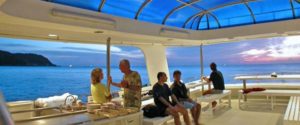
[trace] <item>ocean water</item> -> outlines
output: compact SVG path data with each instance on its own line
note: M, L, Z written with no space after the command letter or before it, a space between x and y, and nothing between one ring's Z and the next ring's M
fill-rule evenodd
M0 67L0 90L4 95L6 101L31 100L35 100L40 97L47 97L56 95L60 95L67 92L81 96L84 101L86 100L86 95L90 95L90 73L93 68L91 67L24 67ZM300 74L300 64L273 64L271 65L221 65L217 67L223 73L226 84L238 84L242 82L240 81L234 80L234 77L240 75L257 75L270 74L275 71L278 74ZM182 80L185 82L189 82L201 79L200 78L200 66L178 66L174 67L168 67L171 75L174 70L181 70L182 74ZM139 72L142 78L142 82L144 86L149 85L148 75L147 72L146 67L133 67L132 69ZM117 67L111 67L111 74L114 82L119 82L122 78L122 74ZM254 82L281 82L285 83L290 82L300 82L300 81L295 81L279 80L277 81L251 81ZM204 67L204 73L207 77L211 72L209 67ZM120 90L115 87L112 87L112 92ZM106 69L103 67L101 67L106 75ZM106 77L102 82L106 84Z

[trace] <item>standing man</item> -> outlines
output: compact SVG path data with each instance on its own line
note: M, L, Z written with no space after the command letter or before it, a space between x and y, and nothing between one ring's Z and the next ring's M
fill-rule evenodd
M124 96L123 98L125 107L135 107L139 109L141 108L141 89L142 85L141 78L138 72L130 70L130 62L126 59L124 59L120 61L119 66L120 71L124 74L122 81L120 83L116 83L112 82L112 78L110 76L109 83L110 83L115 86L122 88L124 88Z
M208 90L208 91L204 93L204 95L207 94L215 94L222 93L225 88L223 75L222 74L221 72L217 70L217 66L213 61L210 65L210 67L212 71L209 78L203 77L202 79L209 83L211 83L212 81L214 88L212 90ZM215 100L212 104L213 107L215 107L217 103Z
M177 70L173 72L173 74L174 82L171 87L172 93L176 96L178 101L182 104L183 104L184 108L189 109L192 111L190 112L194 120L195 125L199 125L199 119L201 111L201 105L198 103L192 100L188 95L188 91L184 83L181 82L181 72L178 70Z

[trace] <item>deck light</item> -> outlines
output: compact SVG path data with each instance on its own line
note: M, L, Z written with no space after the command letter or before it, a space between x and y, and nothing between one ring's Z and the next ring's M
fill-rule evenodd
M48 34L49 39L54 39L58 40L59 38L60 37L56 34Z

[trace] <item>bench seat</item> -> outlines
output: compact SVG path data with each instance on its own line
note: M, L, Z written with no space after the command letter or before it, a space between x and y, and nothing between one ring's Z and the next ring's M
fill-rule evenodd
M212 102L217 101L215 100L219 100L219 104L220 103L222 102L220 100L225 97L228 97L228 104L230 108L231 106L231 90L223 90L223 92L222 93L214 94L209 94L201 96L197 98L197 102L201 102L199 103L205 102L209 103L208 111L211 111L212 116L213 115L213 111Z
M286 111L284 115L284 125L300 125L300 116L299 112L300 112L299 110L300 106L300 96L291 96L287 107Z
M249 95L258 96L264 96L271 97L270 104L271 104L271 108L273 111L274 107L274 106L276 102L275 100L276 96L300 96L300 91L298 90L269 90L259 91L251 92L246 94L245 95L241 89L239 92L238 102L239 104L239 108L241 105L241 101L243 97L245 99L245 96ZM245 100L244 103L247 104L246 102L248 101Z
M174 118L171 116L167 116L163 117L159 117L151 118L144 117L143 120L143 125L163 125L167 123L167 121L171 120Z

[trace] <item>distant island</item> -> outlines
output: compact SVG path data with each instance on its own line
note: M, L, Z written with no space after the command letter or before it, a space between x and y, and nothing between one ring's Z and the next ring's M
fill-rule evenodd
M41 55L33 54L30 53L26 54L20 53L15 53L15 54L5 51L0 50L0 66L56 66L45 57Z

